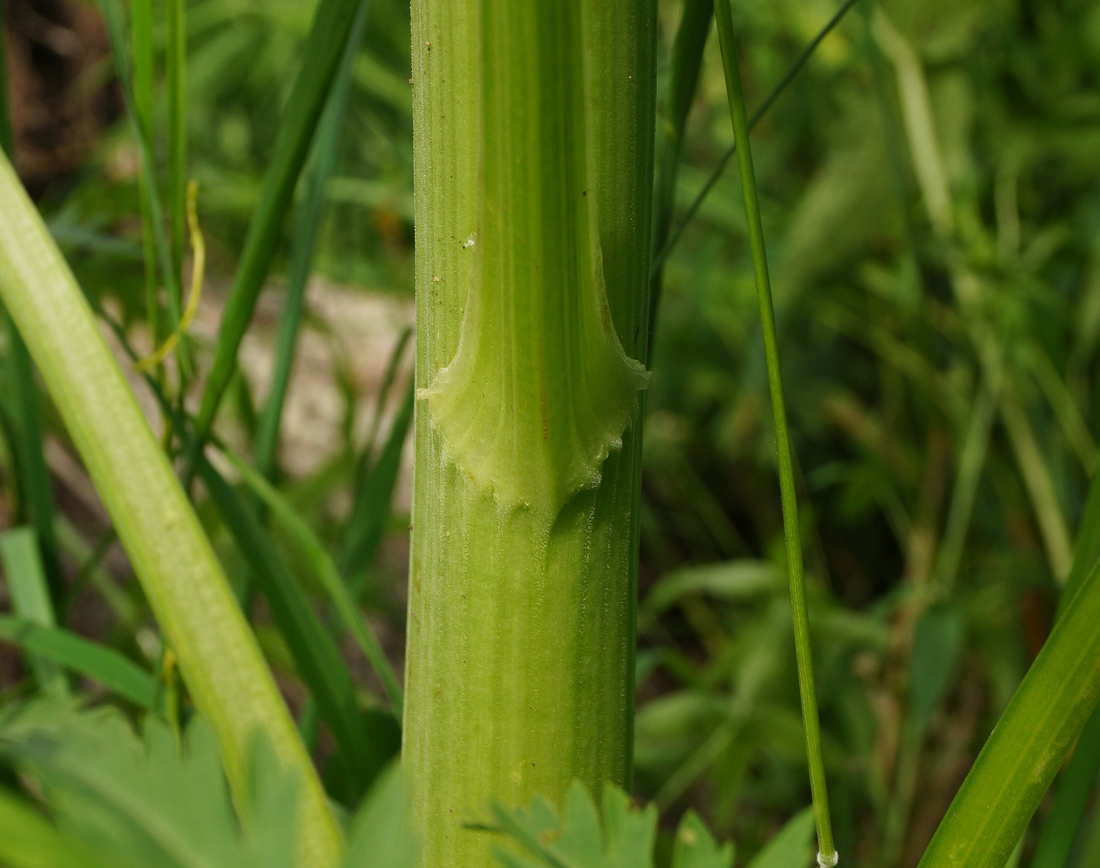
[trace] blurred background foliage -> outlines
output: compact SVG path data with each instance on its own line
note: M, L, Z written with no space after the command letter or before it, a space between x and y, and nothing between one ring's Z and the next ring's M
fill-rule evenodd
M813 636L838 848L849 865L914 866L981 745L1049 631L1095 465L1100 412L1100 7L1091 0L860 0L756 128L754 141L804 515ZM809 800L783 559L774 445L747 234L736 172L719 181L666 260L645 431L635 794L658 803L670 829L689 806L748 857ZM144 299L136 147L116 88L97 7L74 0L5 0L18 165L86 289L141 339ZM188 137L209 253L208 279L214 312L242 245L313 11L304 0L194 0L188 4ZM315 261L316 284L408 309L412 283L412 177L408 7L399 0L372 0ZM343 403L324 461L302 464L284 433L279 487L322 540L341 551L364 477L395 456L384 448L403 391L357 381L353 332L339 331L311 288L309 325L332 360L299 389L332 388ZM66 570L75 589L67 624L150 667L160 659L148 612L106 525L88 504L63 431L51 410L48 419ZM831 0L769 0L736 4L749 106L759 103L837 8ZM712 33L687 128L674 226L733 141L717 43ZM401 663L408 479L383 473L396 508L386 527L362 597L389 653ZM296 710L311 713L291 653L261 604L254 605L256 628ZM238 378L232 423L253 435L263 375ZM661 112L681 3L661 0L659 89ZM375 354L404 383L408 363L396 324ZM33 674L7 651L0 658L0 688L17 696ZM208 504L200 512L234 572L244 565ZM368 707L382 691L349 645L346 651ZM1082 831L1077 865L1100 861L1100 822ZM22 514L16 492L5 484L7 524ZM269 303L281 304L277 263ZM321 732L319 756L333 749Z

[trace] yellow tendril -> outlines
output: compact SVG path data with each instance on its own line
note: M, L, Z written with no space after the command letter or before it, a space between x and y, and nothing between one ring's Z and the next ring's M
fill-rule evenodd
M182 335L186 332L197 312L201 297L205 266L205 243L197 215L198 181L191 178L187 189L186 212L193 258L192 276L187 305L176 329L154 353L136 362L134 368L140 372L147 373L163 362L168 355L176 348Z

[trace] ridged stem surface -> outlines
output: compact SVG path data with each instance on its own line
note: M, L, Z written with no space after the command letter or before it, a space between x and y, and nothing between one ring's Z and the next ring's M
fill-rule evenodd
M424 867L490 868L491 837L462 829L463 821L487 818L491 799L517 805L540 793L560 802L573 778L595 788L605 781L628 783L633 706L633 647L639 444L636 432L646 327L652 164L654 4L649 0L417 0L413 6L417 253L417 416L404 751Z

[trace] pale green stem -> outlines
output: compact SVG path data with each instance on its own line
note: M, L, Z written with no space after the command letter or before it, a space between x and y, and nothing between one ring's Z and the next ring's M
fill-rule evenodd
M648 0L418 0L413 3L413 69L417 239L417 414L404 745L413 809L425 868L491 868L491 838L462 828L463 821L487 818L491 799L518 806L539 792L559 803L574 778L597 790L603 782L628 783L631 757L639 441L635 427L641 371L626 358L642 356L647 334L656 4Z
M330 868L338 863L341 837L322 788L285 705L230 589L210 544L98 328L92 312L49 233L5 158L0 157L0 296L24 337L48 390L118 532L157 619L176 652L195 704L212 722L218 734L231 786L243 804L249 801L244 761L255 733L263 728L284 765L301 776L301 864L310 868Z
M792 453L786 413L770 280L749 136L749 127L740 74L730 0L716 0L715 14L723 60L731 118L733 124L756 282L759 298L769 386L775 425L788 575L790 586L800 693L807 746L807 752L819 844L818 862L824 866L836 865L838 859L833 840L822 750L806 601L804 571Z

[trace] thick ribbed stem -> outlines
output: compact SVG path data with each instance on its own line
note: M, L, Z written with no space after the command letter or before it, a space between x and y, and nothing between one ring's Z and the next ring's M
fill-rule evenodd
M645 341L652 160L654 3L649 0L419 0L413 4L417 240L418 408L404 750L425 867L490 868L489 837L462 829L463 821L486 817L491 799L517 805L539 792L560 801L570 781L627 783L630 765L638 446L635 424L644 375L638 359Z

